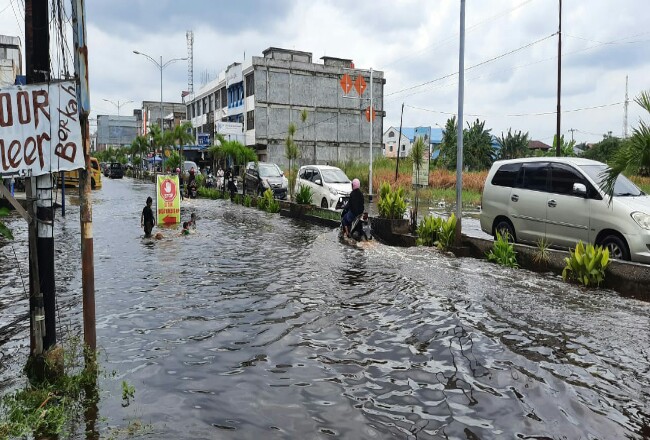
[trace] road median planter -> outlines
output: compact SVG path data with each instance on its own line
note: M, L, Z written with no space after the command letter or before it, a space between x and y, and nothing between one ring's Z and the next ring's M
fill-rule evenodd
M383 242L390 245L395 246L408 247L416 245L417 236L409 234L409 219L389 219L373 217L370 220L373 235Z

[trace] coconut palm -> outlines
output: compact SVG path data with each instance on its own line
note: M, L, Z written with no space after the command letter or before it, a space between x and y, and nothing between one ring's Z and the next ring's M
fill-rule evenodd
M185 122L182 124L174 127L169 133L168 138L171 142L171 145L178 145L180 152L180 158L183 158L183 146L190 143L194 141L194 137L192 134L192 126L190 122ZM181 165L183 164L183 160L181 160ZM169 165L171 168L175 168L173 166Z
M639 120L639 126L633 129L631 138L625 141L611 163L611 167L607 173L604 180L604 189L611 199L613 196L615 183L619 175L622 173L630 175L638 174L642 174L650 172L650 126L644 120ZM644 91L633 100L646 111L650 114L650 91Z
M131 153L133 156L138 158L137 166L135 168L139 174L142 170L142 160L150 150L150 146L148 141L145 136L138 135L131 143Z
M527 131L524 135L521 131L518 131L513 134L511 128L509 128L507 135L501 134L501 137L497 137L497 141L500 145L500 149L497 154L497 159L502 160L519 158L528 156L530 153L528 146L529 140Z

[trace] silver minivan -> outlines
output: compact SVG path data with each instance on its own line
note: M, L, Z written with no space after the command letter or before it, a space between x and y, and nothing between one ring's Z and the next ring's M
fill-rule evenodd
M497 231L510 234L514 241L533 244L543 237L553 246L563 248L573 248L579 240L608 247L612 258L650 263L650 197L621 174L615 184L614 196L611 200L602 189L602 181L608 166L601 162L580 158L541 157L496 161L489 172L483 190L480 220L482 230L494 236Z

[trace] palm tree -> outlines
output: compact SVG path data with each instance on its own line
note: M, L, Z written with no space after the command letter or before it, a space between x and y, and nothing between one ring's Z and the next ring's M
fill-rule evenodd
M417 227L417 217L419 206L419 183L420 171L424 161L423 157L426 152L424 139L421 136L417 138L412 146L410 154L415 168L416 173L416 177L414 205L414 209L411 215L412 227Z
M604 189L611 199L613 197L615 184L619 174L624 173L630 175L642 173L648 173L650 170L650 126L644 120L639 120L639 126L633 129L631 137L622 145L620 150L616 154L604 180ZM650 91L644 91L633 100L646 111L650 115Z
M146 137L138 134L131 144L131 154L135 157L139 158L137 166L135 167L136 171L141 174L142 170L142 161L143 157L147 154L150 148L149 143Z
M180 152L180 157L181 169L184 164L183 146L190 143L194 141L194 137L191 132L192 126L189 121L174 127L169 133L169 139L172 145L178 145Z
M490 168L494 160L494 151L492 145L492 139L490 133L491 129L484 129L485 121L480 122L478 118L473 124L469 124L467 129L463 130L463 147L464 165L471 170L484 170Z
M456 167L457 149L457 126L456 117L454 116L448 119L443 130L440 157L440 164L447 169L452 169Z
M219 161L225 158L223 153L222 146L227 142L222 134L217 133L215 136L216 137L215 141L215 145L208 148L208 153L211 158L212 156L213 164L213 170L217 171L217 166Z
M501 160L525 157L529 155L528 142L529 144L528 131L524 134L520 131L518 131L513 134L510 127L506 136L502 133L497 139L497 140L501 148L497 154L497 159Z

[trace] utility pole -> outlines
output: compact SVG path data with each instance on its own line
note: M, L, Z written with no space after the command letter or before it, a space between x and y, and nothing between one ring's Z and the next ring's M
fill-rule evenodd
M456 185L456 214L457 220L455 232L455 242L458 247L461 243L462 221L462 180L463 158L463 110L464 100L464 62L465 40L465 0L461 0L460 21L459 63L459 77L458 100L458 116L457 139L457 165L456 170L457 174Z
M369 202L372 202L373 196L372 189L373 191L373 126L373 118L374 109L373 98L373 70L371 66L370 71L370 122L370 151L369 174Z
M26 190L30 201L30 211L33 221L29 228L30 258L30 340L31 355L39 358L43 353L56 345L56 313L54 262L53 215L52 198L53 182L51 173L31 178ZM25 0L26 80L28 84L50 82L49 36L49 25L48 0Z
M402 125L403 119L404 103L402 103L400 121L400 125L398 141L397 158L396 168L395 175L395 181L397 182L398 177L399 161L400 153L401 149L401 145Z
M627 139L627 108L630 103L630 100L627 95L627 75L625 75L625 104L623 104L623 108L625 109L623 113L623 139Z
M577 131L576 129L572 128L571 129L567 130L571 132L571 140L573 143L574 139L574 132Z
M92 221L91 178L89 177L91 168L90 159L90 142L89 121L90 105L88 81L88 64L86 38L85 13L85 0L72 0L73 35L75 54L75 68L77 84L77 93L85 167L79 174L81 242L83 313L84 341L93 358L96 348L95 299L94 270L94 249Z
M561 139L560 135L561 131L561 42L562 6L562 0L559 0L559 17L558 40L558 70L557 93L557 110L556 133L556 156L559 157L561 156Z

